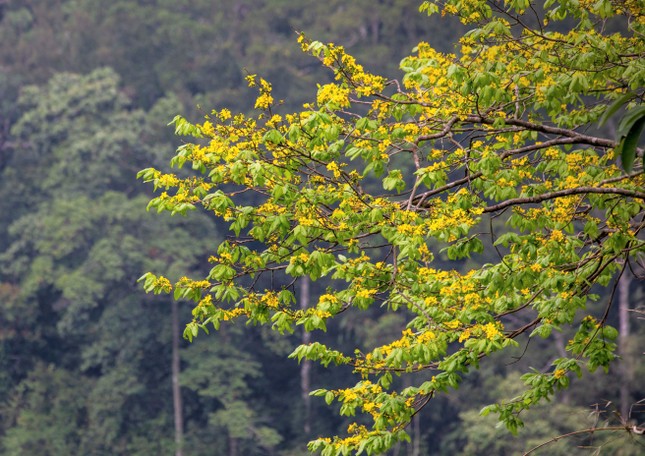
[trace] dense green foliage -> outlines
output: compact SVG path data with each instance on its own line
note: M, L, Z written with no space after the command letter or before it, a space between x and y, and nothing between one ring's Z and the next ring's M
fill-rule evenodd
M0 455L42 454L151 455L301 455L308 441L327 435L342 435L354 419L329 410L321 397L305 398L309 392L324 387L338 392L355 384L351 368L329 369L287 358L301 342L314 341L352 355L354 348L384 347L399 338L412 314L369 305L367 295L363 312L345 312L341 321L327 320L327 331L303 336L301 328L320 328L326 320L281 321L282 335L262 326L223 323L219 331L179 345L183 449L178 450L172 386L172 296L145 294L136 280L147 271L163 274L173 282L209 275L209 258L228 234L231 221L218 221L198 210L187 218L145 212L152 190L135 179L138 170L154 165L164 174L173 149L187 138L175 138L165 126L178 112L203 124L203 115L226 108L252 117L258 92L248 89L246 76L256 73L270 83L276 109L283 113L301 110L302 103L315 99L333 78L316 59L301 51L296 32L344 46L372 74L399 77L399 62L422 40L443 52L458 52L454 45L467 27L452 17L430 17L417 13L421 2L409 0L353 1L213 0L10 0L0 2L0 277ZM395 444L391 454L516 454L560 434L592 427L621 425L615 413L643 398L641 348L645 333L631 317L632 328L619 352L628 367L610 367L610 377L600 373L573 380L575 387L557 396L558 405L538 405L518 438L496 428L494 416L479 417L480 407L523 392L518 373L533 368L548 372L574 333L567 329L546 339L530 339L518 334L519 348L510 355L494 355L481 369L464 376L456 396L437 396L406 428L412 442ZM600 446L613 454L639 454L639 443L628 438L613 444L599 434L577 436L547 447L548 454L577 453L576 444ZM312 275L310 307L316 310L321 296L343 289L312 262L292 262L291 276ZM488 241L483 256L452 264L438 243L428 245L435 252L434 267L467 271L483 261L498 261ZM604 124L601 137L632 137L639 121L617 128L626 108L623 102ZM266 273L255 282L258 288L280 291L292 278ZM423 84L421 62L406 58L402 63L408 81ZM305 110L330 114L345 106L323 92L321 105ZM385 192L391 196L411 179L389 173ZM609 295L595 289L602 299L587 304L590 313L602 318ZM642 286L635 280L627 284L632 307L643 301ZM193 321L192 306L181 300L179 308L180 327ZM413 387L421 377L410 379L393 377L392 388ZM608 309L604 324L619 327L617 306ZM267 202L263 195L238 200L248 208ZM368 178L361 184L373 192L383 192L378 179ZM414 173L414 165L393 156L392 165ZM263 139L278 144L285 132L277 128ZM630 91L632 106L642 101L642 87ZM178 179L193 179L193 170L175 171ZM630 413L635 425L643 419L637 406ZM301 304L305 288L291 288ZM643 172L640 160L633 160L634 172ZM598 403L597 413L589 420L590 405ZM333 165L321 173L334 177ZM385 248L373 256L386 260ZM400 117L419 115L411 110ZM311 235L303 231L298 242Z

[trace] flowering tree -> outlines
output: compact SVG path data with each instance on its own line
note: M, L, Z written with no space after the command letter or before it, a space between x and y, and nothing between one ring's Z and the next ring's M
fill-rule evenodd
M377 305L406 316L407 325L398 338L384 345L344 353L316 342L297 347L292 357L352 367L359 381L346 389L313 391L328 403L339 402L341 415L365 414L371 425L350 424L347 435L310 441L309 449L327 455L382 452L406 437L405 426L437 394L456 389L463 374L494 353L517 345L516 338L524 333L545 338L570 325L577 329L566 347L568 356L557 359L546 372L532 371L523 376L526 387L521 395L483 409L484 414L495 412L512 432L523 424L517 415L569 385L570 374L607 367L613 359L617 331L605 323L613 297L606 297L598 316L586 309L592 287L614 285L631 259L645 251L642 235L645 215L645 183L638 141L645 119L643 100L645 81L645 12L640 1L547 1L539 8L527 0L450 0L423 2L422 12L457 15L473 28L460 39L456 54L442 54L423 42L401 63L402 81L390 81L367 72L342 47L298 37L302 47L334 72L335 82L318 86L317 101L294 113L280 115L268 81L250 74L248 83L259 90L254 117L215 109L200 125L175 117L176 132L195 139L179 148L171 163L179 168L189 163L198 175L187 179L148 168L138 174L163 192L148 207L182 214L199 206L230 224L231 235L210 258L213 267L206 278L182 278L176 283L148 272L142 279L148 292L167 292L197 302L184 336L191 340L201 330L240 318L281 332L326 330L327 321ZM295 283L304 277L325 280L328 289L303 310L296 304ZM619 120L617 133L607 134L598 124ZM405 389L394 378L412 376ZM473 256L466 268L460 259Z

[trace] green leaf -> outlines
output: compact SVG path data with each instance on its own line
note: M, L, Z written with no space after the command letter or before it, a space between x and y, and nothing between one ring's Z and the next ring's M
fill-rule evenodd
M627 173L631 172L636 155L637 145L644 127L645 127L645 111L643 111L643 116L636 120L627 134L621 142L618 149L620 150L621 160L623 167ZM644 157L644 166L645 164L645 155Z
M282 143L284 139L282 135L279 131L278 131L274 129L270 130L264 135L263 140L265 142L269 142L275 144L280 144Z
M618 331L613 327L607 325L603 327L602 333L604 338L611 340L615 340L618 336Z
M626 136L636 122L644 116L645 116L645 104L634 108L627 112L623 118L622 118L617 131L618 137L622 137Z
M615 100L605 111L599 120L599 126L602 127L611 116L615 114L618 110L630 100L634 96L630 93L627 93Z

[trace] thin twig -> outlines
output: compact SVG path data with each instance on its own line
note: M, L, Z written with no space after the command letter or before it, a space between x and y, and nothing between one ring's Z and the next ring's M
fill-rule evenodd
M639 428L635 427L621 426L607 426L609 427L594 428L590 428L582 430L575 431L557 436L531 449L523 454L523 456L528 456L528 455L545 446L558 441L559 440L577 435L586 434L591 434L595 432L602 431L616 431L625 430L629 434L638 434Z

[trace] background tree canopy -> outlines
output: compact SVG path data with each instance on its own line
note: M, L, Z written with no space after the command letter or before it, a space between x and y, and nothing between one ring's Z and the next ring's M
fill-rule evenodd
M0 454L244 455L296 455L308 448L327 454L519 454L566 433L590 429L541 448L548 454L585 454L584 446L622 455L642 453L642 327L643 175L642 151L644 59L642 2L414 1L185 1L9 0L0 3L0 303ZM135 179L138 174L161 192L155 196ZM186 218L145 212L146 205L155 212L190 213ZM179 112L173 123L179 138L163 127ZM495 426L500 418L519 438ZM203 330L220 329L187 343Z

